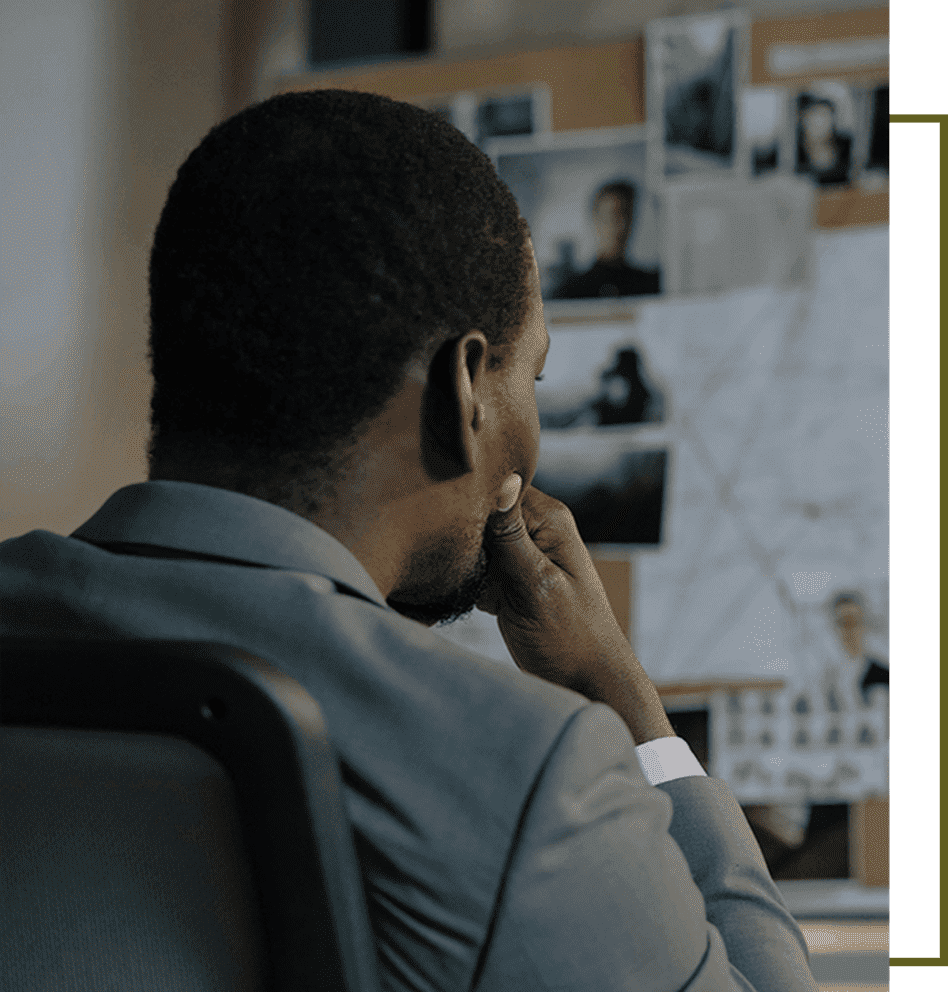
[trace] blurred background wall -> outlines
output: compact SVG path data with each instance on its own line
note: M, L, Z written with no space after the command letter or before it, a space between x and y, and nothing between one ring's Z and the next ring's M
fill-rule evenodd
M186 153L223 114L226 4L139 0L1 0L0 7L0 243L0 540L37 527L68 534L118 486L144 479L150 384L146 361L147 261L152 233L170 181Z

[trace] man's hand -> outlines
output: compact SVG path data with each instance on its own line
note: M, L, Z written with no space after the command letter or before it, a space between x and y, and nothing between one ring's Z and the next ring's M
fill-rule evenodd
M612 706L628 724L636 743L674 734L655 689L639 663L614 616L599 577L567 506L531 486L507 513L494 513L488 528L490 565L488 589L477 605L482 610L497 617L499 629L516 664L525 671Z

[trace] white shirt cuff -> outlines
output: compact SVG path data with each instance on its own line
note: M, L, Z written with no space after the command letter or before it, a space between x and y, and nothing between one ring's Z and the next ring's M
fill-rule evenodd
M636 747L636 751L646 778L652 786L683 777L699 775L706 777L706 773L684 739L675 736L657 738Z

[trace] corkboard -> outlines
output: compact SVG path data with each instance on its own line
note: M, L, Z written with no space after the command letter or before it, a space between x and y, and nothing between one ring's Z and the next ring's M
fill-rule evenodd
M465 90L502 91L542 82L549 86L551 99L551 126L554 131L635 125L645 121L645 39L640 36L629 40L592 45L522 52L462 62L423 57L356 69L291 77L280 81L274 92L337 87L380 93L402 100L419 100ZM801 87L819 78L834 78L861 85L873 85L888 79L888 67L773 77L767 72L767 52L772 45L809 43L888 36L888 7L758 21L751 27L750 84ZM871 193L851 188L818 192L815 225L819 228L837 228L888 223L889 202L888 189Z
M850 806L850 876L867 886L884 887L889 886L889 797L871 797Z
M504 90L543 81L551 90L551 125L553 130L627 126L645 122L645 48L643 35L622 41L515 53L461 62L425 57L353 69L288 77L278 82L275 92L338 87L381 93L402 100L417 99L466 90ZM751 26L750 83L756 85L804 86L818 78L832 78L867 85L887 80L888 66L781 77L772 77L767 70L767 53L771 46L781 44L805 44L861 38L888 37L888 7L758 21Z
M501 91L543 82L551 91L551 128L555 130L624 126L645 121L645 97L644 38L638 37L631 40L588 46L529 51L463 62L426 59L412 59L354 70L298 76L280 81L276 93L317 88L342 88L373 92L408 101L466 90Z
M835 79L861 85L868 85L886 81L888 77L888 66L806 73L787 76L772 76L767 70L767 54L772 45L811 44L826 42L887 37L889 33L889 20L888 7L869 10L855 10L831 14L811 15L754 22L751 34L750 85L772 85L792 88L801 87L817 79Z

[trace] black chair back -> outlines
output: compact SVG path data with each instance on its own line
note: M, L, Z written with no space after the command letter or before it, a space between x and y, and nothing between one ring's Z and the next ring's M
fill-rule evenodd
M1 639L0 648L0 839L3 884L0 965L4 988L25 992L117 990L276 990L287 992L378 990L376 954L336 762L318 705L295 680L241 649L204 642Z

